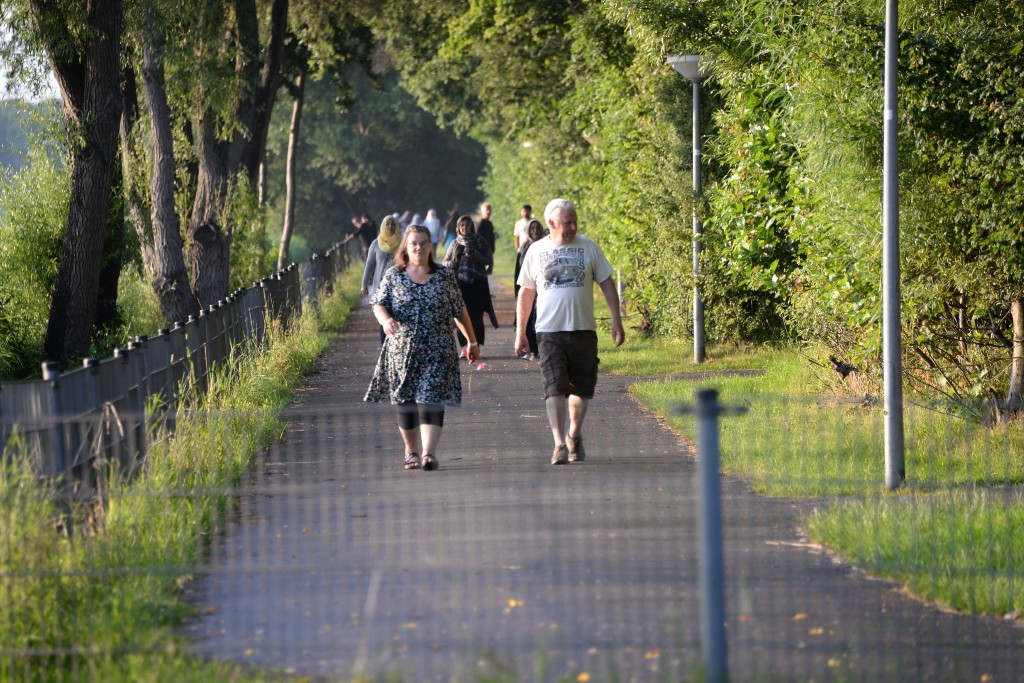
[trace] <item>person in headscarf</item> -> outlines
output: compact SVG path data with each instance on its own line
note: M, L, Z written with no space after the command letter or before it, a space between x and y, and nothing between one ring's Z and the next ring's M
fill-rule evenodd
M423 223L428 229L430 233L433 248L435 255L437 252L437 245L442 240L443 234L443 228L439 218L435 209L432 208L427 211L426 217Z
M548 232L540 222L531 218L525 231L525 237L519 246L514 272L514 288L517 299L520 287L518 281L523 262L530 247L536 242L544 238ZM536 359L539 354L535 327L536 317L536 301L534 301L530 316L527 322L526 333L529 346L529 353L523 354L523 358L530 360Z
M371 243L367 253L367 257L362 278L362 295L369 294L371 286L374 290L378 288L384 273L393 263L394 256L402 238L402 233L398 221L392 216L386 216L381 223L379 234ZM382 327L380 333L381 343L383 344L385 335Z
M493 262L489 245L477 232L471 216L465 215L458 218L456 239L448 248L443 264L455 273L462 296L467 308L477 342L482 346L485 341L484 312L493 307L491 302L487 271ZM466 342L460 332L459 343L464 346Z

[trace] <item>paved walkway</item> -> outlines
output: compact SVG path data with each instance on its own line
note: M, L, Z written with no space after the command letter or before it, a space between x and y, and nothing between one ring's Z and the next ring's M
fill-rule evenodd
M494 283L501 329L487 329L484 370L464 370L464 406L448 410L436 473L401 469L401 443L389 408L361 403L379 349L376 323L365 306L356 311L340 342L325 355L289 410L286 436L260 459L192 590L205 615L190 628L197 652L296 674L340 680L363 674L376 680L429 681L696 681L700 659L696 570L695 463L691 449L629 398L626 379L602 375L586 423L587 462L556 468L548 464L551 448L536 364L512 356L511 295ZM735 681L1024 681L1023 630L1002 621L949 615L906 598L890 583L869 579L806 543L795 527L806 502L755 497L739 480L722 478L730 671Z

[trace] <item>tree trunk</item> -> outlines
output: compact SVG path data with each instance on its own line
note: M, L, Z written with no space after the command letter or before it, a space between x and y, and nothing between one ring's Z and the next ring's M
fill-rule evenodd
M96 310L104 233L106 226L122 103L120 88L120 46L123 11L121 0L92 0L87 3L84 54L75 54L67 49L68 8L64 4L45 0L30 0L29 7L52 66L62 97L64 114L72 139L72 173L70 206L44 345L44 354L64 369L72 359L88 354Z
M300 132L301 116L304 98L305 69L300 69L295 82L296 93L293 108L289 133L289 138L286 163L286 197L284 222L277 266L279 270L285 268L289 262L289 250L290 240L293 233L296 196L295 172L296 168L297 150L300 139Z
M280 85L285 41L288 24L289 0L273 0L271 11L271 19L266 53L260 74L260 82L255 94L251 140L246 146L242 161L252 185L257 188L260 181L260 169L266 153L266 147L272 112ZM263 197L261 193L261 206Z
M216 137L217 115L202 98L195 131L195 144L198 167L196 193L189 222L187 260L194 282L194 290L202 307L208 306L227 296L230 279L231 211L229 204L231 184L240 170L244 170L253 183L258 182L258 169L265 152L265 132L259 132L267 125L280 77L281 48L287 24L287 0L275 0L271 17L270 46L262 64L259 58L259 23L255 0L234 0L234 18L237 30L232 33L237 41L235 72L241 83L233 117L237 131L227 143L221 143ZM256 99L266 87L262 103ZM258 149L256 158L252 157L254 144ZM263 135L263 143L257 144L259 135Z
M125 208L123 198L124 175L121 168L115 163L112 175L110 195L103 242L103 251L98 279L96 311L93 326L93 336L104 337L116 331L121 322L120 314L117 305L120 275L134 248L128 238L128 228L125 218Z
M179 220L175 207L175 166L171 114L167 97L164 70L164 39L162 33L155 32L155 19L151 15L144 20L140 38L143 60L142 66L143 82L147 106L150 116L152 139L152 167L150 192L151 206L150 210L152 267L147 273L154 291L158 296L163 314L168 322L185 321L189 316L198 314L199 304L192 290L186 268Z
M205 112L197 123L195 131L195 146L198 163L195 197L189 223L187 261L194 280L194 290L201 307L205 308L216 303L228 294L231 232L229 223L230 217L227 205L229 175L225 166L226 160L216 138L216 123L213 112Z
M1006 411L1008 418L1020 414L1022 407L1022 391L1024 391L1024 299L1018 297L1012 301L1010 306L1012 321L1012 352L1010 368L1009 387L1006 403Z
M961 293L959 297L957 311L957 324L959 344L961 357L966 364L969 350L967 335L967 328L968 324L967 317L967 299L965 294Z
M145 210L145 197L136 184L132 180L136 175L135 169L140 165L135 142L139 115L137 88L134 69L126 64L122 76L123 111L121 119L120 136L122 174L122 194L128 221L138 237L141 256L145 271L149 272L153 258L151 252L151 230Z

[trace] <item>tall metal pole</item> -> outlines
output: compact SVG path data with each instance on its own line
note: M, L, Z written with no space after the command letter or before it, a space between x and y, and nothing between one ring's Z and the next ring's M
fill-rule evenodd
M693 155L692 165L694 202L692 218L693 231L692 252L692 271L694 279L693 296L693 317L694 363L698 364L703 363L705 356L705 336L703 303L699 281L700 269L699 259L702 248L702 222L699 215L699 206L702 190L701 165L702 152L701 141L700 100L701 78L692 79L693 119L692 145Z
M700 594L699 613L702 653L708 676L707 680L713 683L724 683L728 680L727 665L727 639L725 627L723 547L719 474L719 446L718 417L721 412L716 389L701 389L696 393L697 435L699 540L698 579Z
M903 405L901 348L900 270L899 255L899 182L897 151L898 125L897 109L898 47L898 0L886 0L885 51L883 196L883 357L885 457L885 480L888 490L896 490L905 480Z

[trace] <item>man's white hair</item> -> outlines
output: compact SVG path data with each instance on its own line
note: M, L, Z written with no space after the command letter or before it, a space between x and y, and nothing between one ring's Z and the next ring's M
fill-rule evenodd
M550 201L546 206L544 212L544 216L546 224L556 213L560 211L569 211L576 212L575 205L569 200L562 198L557 198Z

